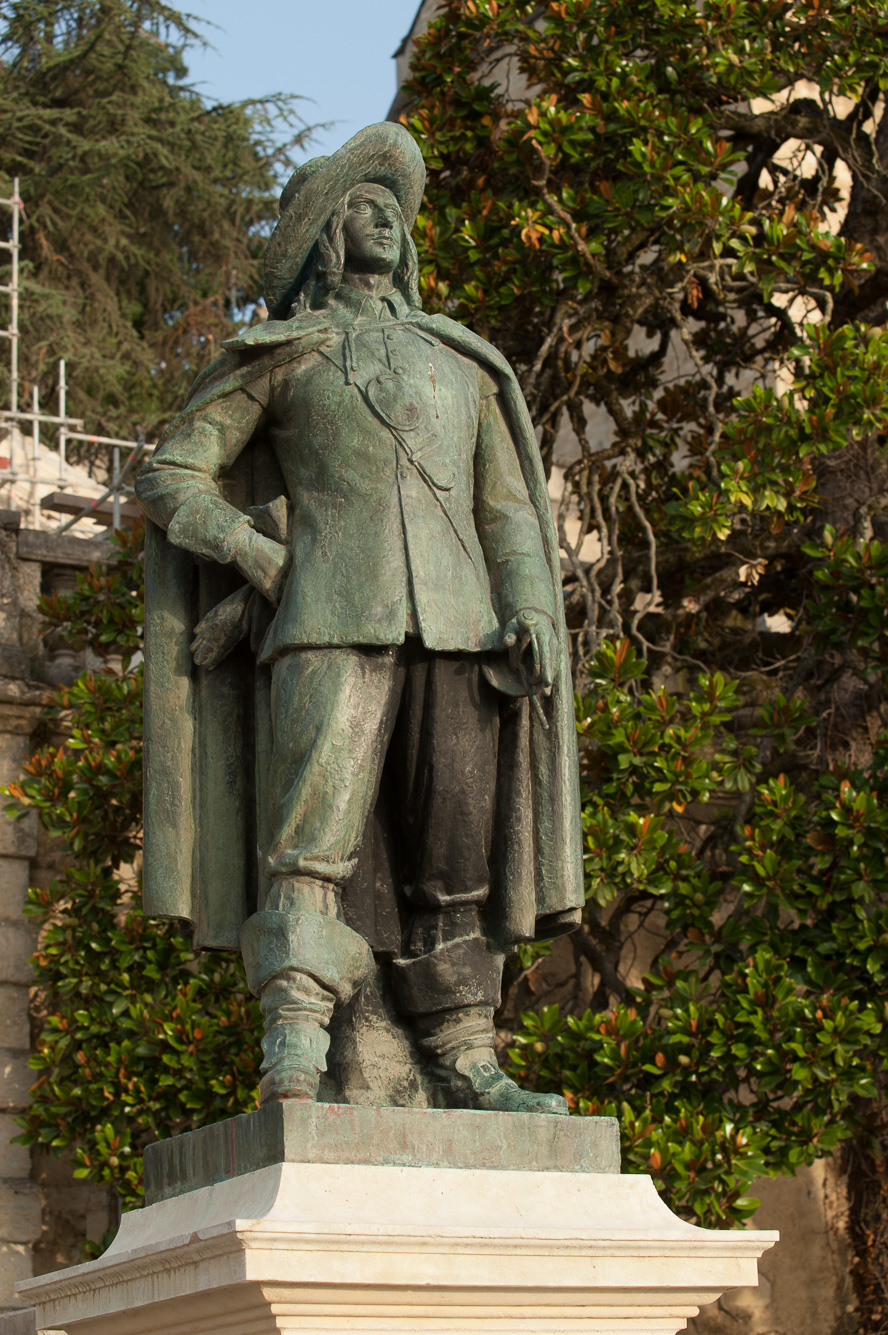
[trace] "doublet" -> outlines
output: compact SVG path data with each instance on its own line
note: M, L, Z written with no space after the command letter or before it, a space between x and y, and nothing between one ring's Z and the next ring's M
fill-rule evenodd
M552 588L539 530L492 377L481 365L411 324L409 309L399 293L378 301L343 287L330 304L329 341L190 416L141 474L138 494L148 515L167 530L173 543L219 560L236 529L251 521L224 501L220 480L255 435L262 431L273 448L285 485L292 519L289 542L292 562L262 654L269 662L290 648L356 645L397 645L414 631L429 650L479 652L501 647L502 626L521 608L532 607L553 615ZM214 501L213 515L190 504L199 496Z

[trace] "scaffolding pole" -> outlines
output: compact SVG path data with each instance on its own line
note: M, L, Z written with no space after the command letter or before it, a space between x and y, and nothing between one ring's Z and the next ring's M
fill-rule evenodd
M113 527L119 527L120 511L120 494L125 488L125 483L144 454L148 447L139 433L140 439L128 457L122 469L119 468L119 452L115 461L115 473L110 486L98 497L91 501L80 513L61 525L58 530L59 534L65 532L81 519L88 517L93 510L110 496L113 496L113 516L116 521Z
M12 420L10 426L10 463L12 463L18 450L20 432L15 419L18 409L19 377L19 264L21 199L19 193L19 177L14 177L12 196L1 201L11 209L11 240L2 242L2 248L10 254L10 282L0 289L10 300L10 322L4 333L10 344L10 407ZM9 492L12 499L12 484Z
M66 452L66 424L64 420L66 415L66 395L67 391L65 359L60 359L58 370L58 405L60 421L58 435L59 473L59 482L61 486L65 486Z
M10 284L4 291L10 296L10 322L7 333L10 343L10 407L13 415L18 412L19 373L19 260L20 238L20 211L22 204L19 194L19 177L13 179L13 192L11 198L1 201L11 208L12 216L11 230L12 234L11 241L4 243L3 248L10 252L11 273Z
M32 458L33 478L30 499L33 516L33 521L36 525L40 510L37 492L37 482L39 467L40 427L39 388L36 382L32 388L32 407L33 411L32 434Z

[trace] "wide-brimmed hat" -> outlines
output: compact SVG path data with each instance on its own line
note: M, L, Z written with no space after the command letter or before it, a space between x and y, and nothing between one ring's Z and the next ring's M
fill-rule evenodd
M293 290L314 244L342 197L352 188L364 182L379 184L390 190L397 200L409 231L414 225L425 187L425 167L420 149L408 131L400 124L383 122L362 129L334 154L310 160L297 168L281 194L281 216L268 243L265 256L265 299L270 318L285 318Z

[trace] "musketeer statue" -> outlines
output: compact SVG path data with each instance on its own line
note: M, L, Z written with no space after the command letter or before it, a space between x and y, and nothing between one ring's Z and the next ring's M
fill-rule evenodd
M386 123L365 128L336 153L303 164L287 183L266 257L267 321L234 338L202 374L136 484L149 525L146 565L146 814L144 893L146 913L190 919L198 948L239 949L265 1021L260 1101L317 1099L332 1015L380 968L442 1107L566 1113L563 1098L520 1090L497 1066L493 1024L505 957L524 942L547 940L578 926L583 898L576 741L557 544L538 447L518 383L504 358L485 341L448 317L423 314L412 233L426 175L420 149L403 126Z

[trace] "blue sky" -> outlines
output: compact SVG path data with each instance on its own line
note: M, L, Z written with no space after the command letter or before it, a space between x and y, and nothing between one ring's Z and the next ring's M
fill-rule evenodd
M193 50L187 55L191 80L212 100L228 101L283 92L299 94L308 99L302 111L307 122L337 122L327 131L318 133L306 152L306 157L331 152L364 125L385 118L396 91L393 54L412 23L419 0L272 0L188 0L180 7L196 19L210 20L201 30L215 50Z

